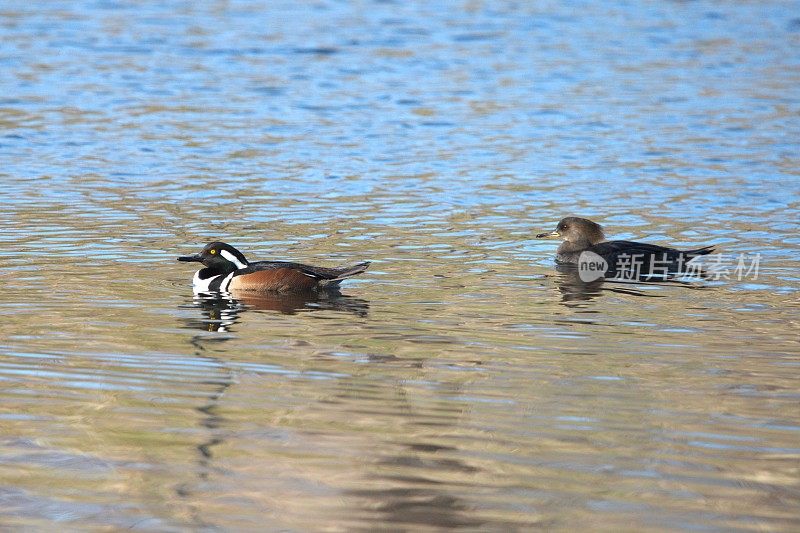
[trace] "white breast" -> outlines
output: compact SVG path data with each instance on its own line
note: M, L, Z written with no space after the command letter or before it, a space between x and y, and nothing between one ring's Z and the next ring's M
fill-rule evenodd
M202 292L209 292L209 284L213 281L220 276L213 276L205 279L201 279L199 275L200 273L200 269L194 274L193 281L193 289L195 293Z
M218 289L222 292L227 292L230 286L231 281L234 275L234 272L232 272L224 278L222 281L220 285L220 289Z
M193 289L194 293L209 292L213 292L209 287L211 283L221 277L220 275L209 277L210 278L201 279L199 275L200 273L200 269L194 274L193 281ZM234 273L230 273L222 280L218 290L221 292L227 292Z

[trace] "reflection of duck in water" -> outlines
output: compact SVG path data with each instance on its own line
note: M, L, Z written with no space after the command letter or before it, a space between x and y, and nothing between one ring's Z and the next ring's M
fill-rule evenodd
M366 317L368 313L369 303L365 300L342 295L336 291L282 294L274 293L255 293L247 291L236 291L231 294L212 293L195 295L192 306L202 309L205 318L186 320L188 326L202 330L223 332L238 321L241 314L251 310L276 311L282 314L291 315L301 312L309 312L327 310L351 313L359 317Z
M278 294L270 293L234 292L233 296L248 309L272 311L277 311L283 314L295 314L299 311L314 311L327 310L348 312L360 317L368 316L369 303L365 300L344 295L335 290L329 290L310 294L306 293Z
M557 250L556 261L560 264L569 264L583 268L584 264L595 268L596 275L585 276L585 280L592 280L602 277L620 277L626 279L637 279L642 277L655 276L665 277L669 274L688 273L699 273L699 269L687 264L693 259L713 252L713 245L684 251L669 247L623 240L607 241L600 225L587 219L576 217L567 217L561 220L554 231L537 234L537 238L560 237L563 241Z
M195 295L191 305L181 306L188 308L200 308L203 312L203 318L192 318L184 320L188 327L213 332L226 332L230 326L238 322L240 312L246 311L246 307L241 304L236 300L218 294L216 295L209 294L207 295Z
M556 266L558 274L556 278L556 285L562 297L560 301L566 305L589 301L601 296L605 292L609 292L633 296L650 297L659 297L661 296L632 288L630 284L609 283L603 278L587 281L582 279L574 265L560 264Z
M212 241L198 255L178 257L178 261L202 263L205 267L194 274L193 287L195 292L226 291L248 291L256 293L294 293L315 292L323 290L335 290L344 279L364 272L370 263L364 262L348 267L332 268L318 267L297 263L278 261L261 261L250 263L241 252L226 243Z
M571 265L557 265L556 269L558 273L556 280L556 285L562 297L561 301L565 303L574 302L588 301L600 296L603 291L604 280L601 278L597 280L589 281L583 281L579 276L577 270Z

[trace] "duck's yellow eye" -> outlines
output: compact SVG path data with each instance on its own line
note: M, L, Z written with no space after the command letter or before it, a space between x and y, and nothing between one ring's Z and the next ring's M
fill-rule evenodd
M211 249L209 253L213 255L216 254L216 250L215 249Z

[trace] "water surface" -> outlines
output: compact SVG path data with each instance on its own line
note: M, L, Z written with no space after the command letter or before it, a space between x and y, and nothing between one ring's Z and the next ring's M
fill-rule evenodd
M800 128L800 29L798 2L463 2L451 3L335 2L99 2L87 3L5 2L0 5L0 180L0 285L0 523L12 528L183 530L552 529L800 530L799 178ZM570 213L605 223L609 235L689 247L715 243L729 261L760 254L759 276L663 284L584 284L553 267L554 243L531 239ZM191 266L173 260L222 238L256 259L283 259L330 265L372 260L369 272L345 284L343 298L200 300L190 293Z

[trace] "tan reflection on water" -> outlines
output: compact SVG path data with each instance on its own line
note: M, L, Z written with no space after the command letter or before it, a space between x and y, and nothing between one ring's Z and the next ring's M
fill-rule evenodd
M189 283L191 269L173 259L205 239L160 239L160 249L144 249L148 242L117 243L118 258L87 260L76 252L89 243L73 238L59 262L28 259L29 274L5 277L2 434L4 494L15 524L37 526L58 518L82 525L155 528L195 527L316 529L349 529L379 524L482 528L569 527L590 523L599 512L605 528L663 528L681 520L728 528L746 514L786 529L797 520L791 510L797 488L796 393L797 337L787 325L797 318L795 296L767 290L743 291L734 284L646 285L584 284L510 247L491 250L475 244L472 224L493 214L474 212L470 219L454 219L430 229L440 237L357 224L359 231L381 233L380 239L348 241L346 230L307 240L279 257L331 263L372 258L374 267L362 278L345 286L343 297L324 299L193 299ZM302 224L286 240L312 233ZM774 281L771 269L761 282Z

